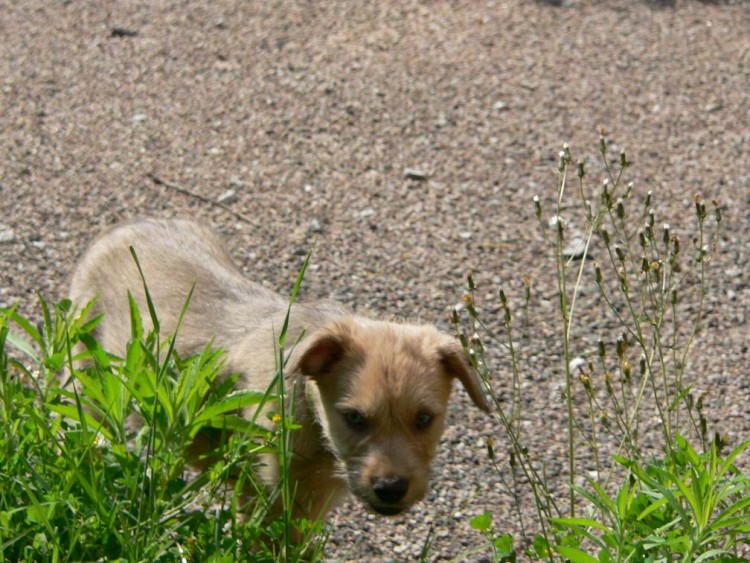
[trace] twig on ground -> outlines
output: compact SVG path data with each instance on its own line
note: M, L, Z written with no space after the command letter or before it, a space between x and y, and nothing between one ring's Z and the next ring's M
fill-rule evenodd
M198 200L204 203L221 208L235 216L237 218L249 224L254 224L254 222L247 216L233 209L229 206L223 203L194 192L172 182L170 182L152 173L148 173L147 176L154 184L162 186Z

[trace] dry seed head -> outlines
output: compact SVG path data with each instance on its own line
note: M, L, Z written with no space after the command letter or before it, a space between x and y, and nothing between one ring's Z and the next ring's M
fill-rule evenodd
M449 320L452 325L457 325L459 321L458 311L458 307L454 307L451 312Z
M715 432L714 442L718 451L720 452L728 446L730 442L730 436L726 433L721 433Z
M522 278L524 289L524 298L526 302L530 301L531 297L531 278L525 274Z
M564 143L563 146L563 155L567 165L568 164L572 161L572 159L568 143Z
M621 261L619 262L624 262L625 260L625 254L621 247L619 245L615 245L615 251L617 258Z
M592 216L592 211L591 204L590 200L586 199L584 202L584 206L586 213L588 217Z
M587 372L581 371L579 378L584 387L588 390L591 390L592 385L591 384L591 378L589 374Z
M632 371L632 367L628 360L624 360L622 364L622 372L625 380L629 382L631 375Z
M541 217L542 213L539 197L540 196L536 195L533 198L535 210L535 214L538 220Z
M647 193L647 195L644 203L644 207L648 208L651 204L652 195L652 191L650 189Z
M625 208L622 199L618 199L618 201L616 207L616 214L619 219L624 219L625 217Z
M668 223L664 223L663 228L663 241L666 246L668 247L671 236L670 238L670 226Z
M609 426L609 420L606 411L602 410L600 410L598 414L598 418L599 418L601 424L606 427Z
M618 276L617 278L619 282L620 290L621 291L626 295L629 293L628 288L627 278L625 276L621 271L618 272Z
M705 397L705 393L704 393L699 396L695 406L697 411L702 411L704 406L703 402Z
M618 338L616 345L616 349L617 355L620 360L623 360L625 352L627 351L628 346L627 341L625 336Z
M472 346L477 346L481 347L481 340L478 334L475 331L469 338L469 344Z
M694 198L696 209L697 216L701 220L705 219L706 215L706 208L704 203L700 194L695 194Z

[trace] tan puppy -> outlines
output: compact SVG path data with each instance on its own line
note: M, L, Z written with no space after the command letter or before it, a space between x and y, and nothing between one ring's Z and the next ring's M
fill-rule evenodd
M296 515L320 519L348 489L373 510L386 515L398 514L422 498L427 490L430 467L442 432L453 378L459 379L477 407L489 412L481 381L469 366L459 342L431 327L376 321L357 316L332 301L295 305L292 309L287 343L293 343L304 330L304 337L291 353L286 373L290 385L296 385L294 414L302 429L293 433L292 477L296 487ZM85 254L72 277L71 298L79 307L98 296L96 312L105 313L97 335L104 349L122 355L130 336L127 290L131 291L144 312L146 308L142 282L128 247L134 246L165 334L173 332L191 285L197 284L176 342L181 355L199 352L213 337L216 346L227 350L226 374L239 373L241 388L266 391L277 369L273 342L282 326L288 305L288 300L243 277L225 251L220 239L205 227L187 220L142 220L113 228L102 236ZM264 460L260 475L270 487L279 480L273 460Z

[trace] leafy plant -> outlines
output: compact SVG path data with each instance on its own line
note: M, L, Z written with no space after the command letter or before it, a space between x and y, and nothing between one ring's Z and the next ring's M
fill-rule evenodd
M75 315L68 300L51 307L40 297L43 320L39 329L15 310L0 310L0 561L62 561L116 559L139 561L208 560L214 561L300 559L315 560L321 557L327 534L321 524L291 518L293 492L288 475L293 413L285 411L284 367L287 350L285 324L279 336L277 375L271 388L264 392L235 389L236 376L221 378L224 353L208 344L198 355L182 358L175 351L180 335L163 335L146 285L147 305L153 329L147 331L135 300L130 299L131 340L122 359L102 349L92 334L100 319L90 319L91 304ZM254 475L253 464L261 454L280 457L283 481L279 490L270 490ZM206 432L219 444L204 460L195 457L190 446ZM274 424L260 424L264 405L282 405ZM270 508L280 496L283 508L279 520L269 520ZM253 491L258 501L248 505L242 491ZM237 413L244 409L256 409L256 415L247 419ZM189 463L198 461L207 468L197 472ZM296 283L293 300L303 279L304 267ZM69 376L64 386L60 374L65 368ZM15 357L11 351L18 350L26 359Z
M612 498L592 479L588 480L589 488L579 488L578 492L591 503L594 514L600 517L559 518L552 521L561 531L589 540L598 552L598 561L701 561L709 560L740 561L733 551L741 541L747 542L747 534L750 530L750 475L741 473L733 461L750 447L750 440L745 441L723 457L714 441L708 452L700 454L680 435L675 440L675 455L665 460L653 460L644 465L633 459L617 458L618 463L628 470L628 478ZM586 561L581 550L559 551L573 561Z
M485 512L473 518L470 522L470 526L484 535L492 547L493 551L493 559L502 563L514 563L516 560L513 537L509 534L505 533L497 533L493 525L492 516L489 512Z

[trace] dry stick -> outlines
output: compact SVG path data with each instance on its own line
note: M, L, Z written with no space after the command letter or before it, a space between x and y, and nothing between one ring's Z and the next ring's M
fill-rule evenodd
M230 213L239 219L249 224L254 224L254 222L247 216L233 209L229 206L223 203L194 192L176 184L165 180L154 174L150 173L146 175L153 183L178 192L182 194L193 198L213 206L221 208Z

